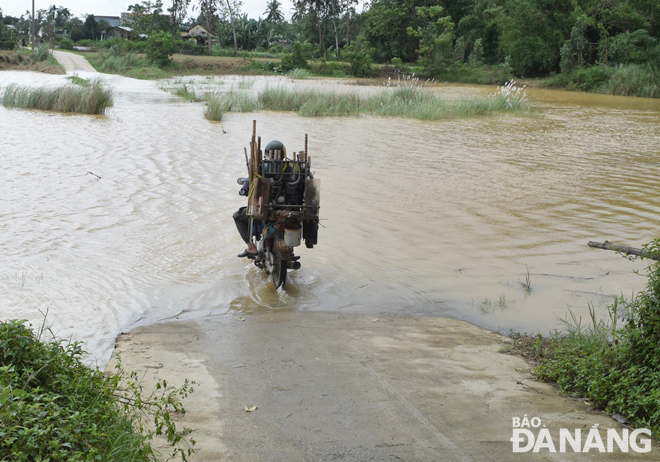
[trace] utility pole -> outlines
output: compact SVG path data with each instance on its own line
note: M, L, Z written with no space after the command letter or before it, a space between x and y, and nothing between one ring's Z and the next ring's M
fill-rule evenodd
M32 51L34 51L35 43L35 37L36 33L35 28L35 0L32 0L32 7L31 28L31 35L32 47Z

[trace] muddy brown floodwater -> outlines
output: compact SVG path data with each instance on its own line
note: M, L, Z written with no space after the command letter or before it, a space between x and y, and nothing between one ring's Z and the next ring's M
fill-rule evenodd
M56 334L84 341L101 366L108 361L117 333L165 319L190 319L237 310L245 312L268 310L313 310L362 313L381 312L455 317L504 333L513 330L544 333L562 327L561 319L573 315L587 319L590 305L601 318L613 296L628 296L644 287L645 278L634 273L646 263L630 262L613 253L586 247L587 240L606 240L638 246L660 235L660 101L655 100L536 90L527 90L536 110L530 115L502 115L430 122L389 118L302 118L286 112L228 113L221 124L203 119L203 105L184 101L159 88L175 84L139 81L116 76L102 76L115 90L115 105L106 116L72 115L0 108L1 154L0 231L2 318L25 318L39 324L45 311ZM253 118L264 141L279 139L291 150L302 149L305 132L317 177L322 179L322 225L316 249L300 249L302 268L291 274L285 291L276 292L264 274L235 255L244 249L230 216L243 202L234 179L245 172L243 149L249 140ZM348 88L337 83L266 78L222 77L183 80L201 92L231 86L253 92L268 84ZM12 82L34 85L65 82L64 76L47 76L34 73L1 72L0 87ZM433 90L450 97L494 92L494 87L440 86Z

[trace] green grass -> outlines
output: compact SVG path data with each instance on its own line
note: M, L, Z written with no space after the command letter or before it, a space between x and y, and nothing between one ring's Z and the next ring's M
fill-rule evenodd
M174 90L174 94L190 102L199 102L203 100L197 96L193 90L189 89L187 85L185 84L180 87L178 87Z
M255 83L255 79L245 78L244 78L239 81L237 85L238 89L243 90L247 90L252 89Z
M361 97L356 93L332 93L307 89L267 88L259 93L259 104L263 109L279 111L295 111L304 117L341 116L356 116L363 114L384 117L398 117L429 120L485 115L500 112L517 112L528 111L530 107L523 89L510 85L503 88L492 96L467 98L454 102L445 100L428 89L413 87L403 87L390 90L384 90L372 96Z
M643 65L630 64L617 66L609 80L603 87L603 92L609 94L627 96L635 96L652 98L656 98L660 97L660 70L649 64Z
M300 68L296 68L291 71L287 74L290 78L299 80L306 79L311 76L311 74L308 70Z
M52 111L93 114L104 114L108 107L113 105L113 91L107 87L98 79L94 79L86 86L78 86L46 87L34 88L12 84L8 85L4 90L1 100L3 106L27 109L54 110Z
M660 71L654 66L650 64L641 65L633 64L627 64L614 67L602 65L583 67L568 73L563 73L544 79L544 86L551 88L564 88L568 90L601 93L616 95L656 98L660 97Z
M529 269L527 266L527 270L525 276L525 280L523 281L520 280L518 281L521 286L524 290L527 296L531 293L532 289L531 279L529 271Z
M595 309L590 305L590 320L586 322L572 314L564 321L565 327L561 333L555 333L551 338L517 336L516 341L522 339L524 355L534 359L538 364L535 370L540 379L556 383L561 392L588 399L597 407L613 414L620 414L639 427L650 428L656 435L660 428L660 262L648 267L647 287L633 299L616 298L608 308L609 320L597 320ZM660 240L656 240L646 247L654 253L660 253Z
M236 91L232 91L225 93L216 93L207 99L207 105L204 113L204 117L209 120L216 121L220 121L226 112L254 112L257 108L257 101L253 96L245 92Z
M86 87L90 85L90 82L87 80L78 76L79 75L74 74L74 75L66 77L69 80L74 84Z
M497 93L489 96L468 98L457 101L446 101L429 89L410 86L384 90L371 96L360 96L357 92L339 93L311 89L267 88L259 92L256 99L247 93L238 91L215 94L208 100L205 117L210 120L220 120L225 112L249 112L261 109L276 111L293 111L304 117L356 117L362 114L380 117L397 117L427 120L477 116L505 112L523 112L531 110L523 88L516 87L513 83L501 88Z
M259 93L259 102L262 108L275 111L297 111L302 117L355 116L362 114L384 117L400 117L425 120L437 120L449 118L478 116L501 112L516 112L527 111L530 107L523 89L510 85L501 89L496 94L486 97L467 98L457 101L446 101L429 89L414 87L402 87L383 91L371 96L362 97L355 93L331 93L314 90L295 90L283 88L267 88Z
M185 412L180 401L192 391L190 384L186 382L183 387L165 391L166 385L161 380L152 394L144 394L136 373L127 376L120 367L114 375L86 367L80 359L84 352L79 343L68 343L57 340L41 340L45 331L44 326L35 333L24 321L12 320L0 323L0 460L11 460L17 462L41 460L64 461L155 461L159 459L150 445L153 435L165 434L173 450L172 455L177 455L184 460L192 453L191 448L180 447L183 435L175 426L169 414ZM156 430L149 430L147 422L156 424Z

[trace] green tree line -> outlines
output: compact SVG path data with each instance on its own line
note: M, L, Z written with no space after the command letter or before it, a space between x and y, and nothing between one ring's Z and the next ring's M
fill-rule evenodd
M295 0L291 12L283 12L280 0L264 0L264 13L258 18L249 18L242 10L242 0L174 0L169 10L164 8L161 1L146 0L128 7L131 18L130 26L136 34L148 35L160 30L168 31L174 36L198 23L206 28L218 46L240 51L290 52L296 43L301 44L307 59L364 59L378 63L406 63L421 67L429 77L440 76L452 69L499 66L512 76L527 77L544 77L561 73L566 74L594 66L643 65L657 69L660 63L660 2L652 0L375 0L361 7L356 0ZM83 20L72 16L67 8L53 6L37 12L37 28L73 39L97 39L106 25L89 15ZM27 31L29 14L18 18L4 17L2 22ZM205 42L207 52L211 51L211 43Z

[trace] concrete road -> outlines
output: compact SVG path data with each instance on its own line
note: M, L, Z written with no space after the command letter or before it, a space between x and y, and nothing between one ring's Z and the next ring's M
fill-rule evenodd
M313 312L273 312L253 315L234 313L199 320L142 327L119 337L115 352L127 368L146 371L146 381L162 378L179 385L185 377L199 382L198 390L187 400L187 413L180 423L192 428L198 449L192 460L215 461L448 461L584 461L660 460L657 449L645 454L615 452L609 453L591 449L589 453L559 452L559 429L581 429L583 443L590 429L596 424L605 442L607 429L623 430L611 417L595 412L584 402L560 397L550 385L533 382L525 360L499 352L509 339L461 321L438 318L383 316ZM513 417L537 417L553 436L557 452L512 453ZM245 407L258 406L253 412L245 412Z
M86 59L82 56L73 53L56 50L53 50L52 52L57 61L64 67L67 72L84 71L93 72L97 72Z

